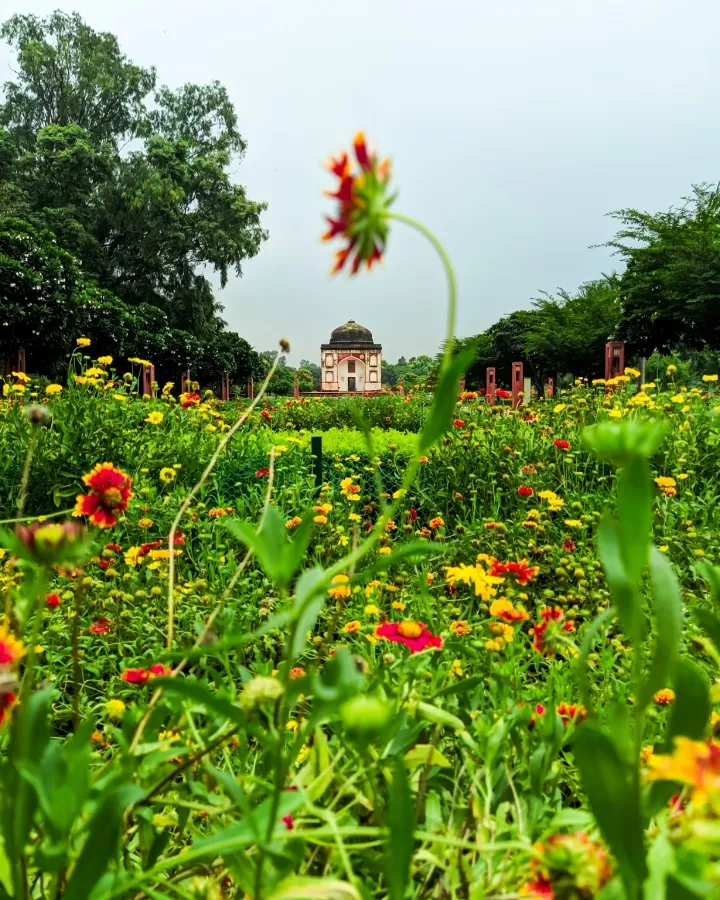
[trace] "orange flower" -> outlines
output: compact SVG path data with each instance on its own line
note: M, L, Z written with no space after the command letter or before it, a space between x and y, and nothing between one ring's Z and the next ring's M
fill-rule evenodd
M90 517L90 521L102 528L116 525L117 515L127 509L130 499L133 495L130 489L132 484L131 478L111 463L102 463L95 466L91 472L83 478L84 483L90 487L92 493L85 495L77 495L73 516L86 515Z
M450 623L449 629L452 634L457 637L463 636L472 632L472 627L466 621L463 620L459 621L454 621Z
M354 147L357 170L345 151L327 163L328 170L340 180L335 192L329 191L325 194L337 200L338 208L335 217L327 217L329 228L321 238L326 241L339 237L347 241L346 246L336 252L336 261L331 274L339 272L344 266L351 254L355 253L351 268L351 274L356 274L364 262L369 271L375 261L381 260L388 235L389 208L394 198L388 194L390 168L388 159L379 162L375 154L368 150L363 132L358 132L354 139Z
M435 529L442 527L444 527L445 523L442 517L438 516L430 520L429 523L430 528Z
M656 704L662 706L670 705L675 700L675 694L673 690L668 688L659 690L655 693L653 699Z

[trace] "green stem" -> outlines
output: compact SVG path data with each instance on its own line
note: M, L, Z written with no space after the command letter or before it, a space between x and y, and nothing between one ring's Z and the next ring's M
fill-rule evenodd
M448 287L447 331L443 359L441 367L441 373L445 371L452 358L453 349L452 344L455 332L457 309L457 287L455 274L449 257L444 247L435 234L420 222L401 213L391 212L389 218L403 223L413 228L423 235L432 245L440 258L446 275Z

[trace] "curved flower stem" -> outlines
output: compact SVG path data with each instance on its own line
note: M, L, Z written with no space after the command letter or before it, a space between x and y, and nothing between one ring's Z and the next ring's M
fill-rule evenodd
M325 589L334 576L343 573L349 568L355 565L377 544L384 532L386 524L392 519L402 502L402 498L414 479L420 464L419 459L419 441L417 450L407 467L402 483L399 497L391 504L387 505L377 521L375 527L365 541L355 548L345 557L326 570L325 576L317 586L318 590ZM453 267L446 250L436 235L422 223L402 213L389 212L389 218L412 227L429 241L439 256L446 274L448 294L447 329L440 375L446 371L452 361L454 336L457 312L457 284Z
M402 213L390 212L389 218L403 223L413 228L423 235L432 245L440 258L447 278L448 292L447 327L444 352L441 367L441 373L445 371L452 358L452 343L455 332L457 309L457 284L453 267L446 250L438 238L422 223Z

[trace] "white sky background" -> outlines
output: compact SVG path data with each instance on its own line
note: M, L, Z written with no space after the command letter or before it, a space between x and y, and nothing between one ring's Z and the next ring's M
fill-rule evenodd
M223 81L235 105L248 151L236 174L251 198L270 203L263 221L271 238L220 295L228 322L259 350L274 348L280 335L293 341L292 364L319 358L319 346L336 326L351 317L370 328L389 359L436 351L445 329L445 289L441 266L419 236L395 225L384 265L370 276L328 278L332 249L318 242L323 214L333 208L319 193L333 183L319 165L328 154L347 146L359 126L392 161L400 211L423 219L444 240L457 269L460 301L459 334L476 334L513 309L527 307L540 290L570 289L619 265L605 249L588 249L614 235L614 222L603 215L622 206L662 211L688 193L691 184L720 177L719 0L367 0L363 3L316 0L127 0L0 0L2 19L17 11L45 15L57 7L80 13L92 27L117 33L122 49L135 63L157 66L159 83ZM9 49L0 45L0 82L11 77Z

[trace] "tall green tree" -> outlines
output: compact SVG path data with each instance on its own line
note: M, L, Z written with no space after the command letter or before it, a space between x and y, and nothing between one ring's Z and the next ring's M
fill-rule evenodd
M648 356L655 350L666 351L681 347L692 349L720 349L720 185L703 185L693 186L692 195L680 206L663 213L652 214L627 208L612 215L622 226L610 244L627 263L620 282L620 300L622 312L618 335L638 353Z

